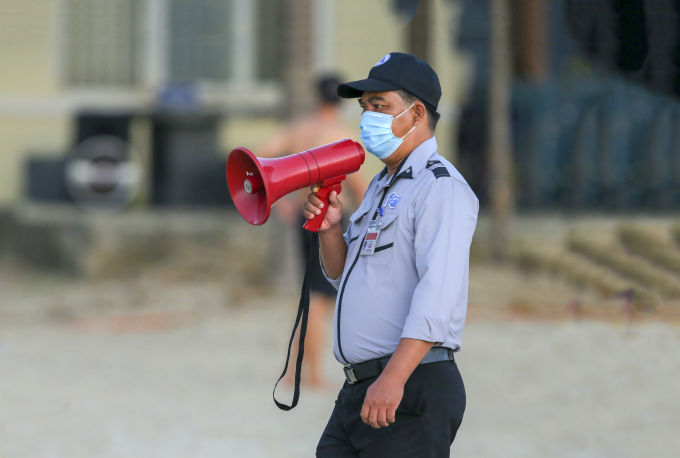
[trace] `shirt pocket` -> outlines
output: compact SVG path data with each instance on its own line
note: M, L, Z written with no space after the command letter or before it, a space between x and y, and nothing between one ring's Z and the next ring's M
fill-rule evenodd
M361 242L362 236L362 227L365 219L367 219L366 215L370 209L368 205L362 205L358 210L351 215L349 219L350 221L346 234L347 245L348 249L346 259L350 259L350 257L354 256L354 247Z
M366 215L370 210L370 206L366 205L362 205L358 210L351 215L349 219L350 223L348 227L347 235L349 236L348 249L358 238L362 237L362 226L364 225L364 221L368 218Z
M369 211L371 207L364 202L357 211L352 214L349 219L351 223L357 227L362 223L362 219Z
M391 214L386 214L383 218L383 225L377 241L377 245L374 254L363 256L366 260L366 264L375 265L388 265L392 261L394 249L394 243L396 231L396 222L398 214L396 212Z

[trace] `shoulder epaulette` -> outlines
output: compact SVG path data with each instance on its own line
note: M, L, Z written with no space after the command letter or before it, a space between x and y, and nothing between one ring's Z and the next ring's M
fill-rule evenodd
M435 161L428 161L426 168L434 174L435 178L446 177L451 177L445 165L436 159Z

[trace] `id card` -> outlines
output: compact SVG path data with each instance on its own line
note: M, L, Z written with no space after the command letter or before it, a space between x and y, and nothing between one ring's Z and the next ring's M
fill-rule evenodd
M375 251L377 244L378 237L383 226L382 218L377 218L379 219L369 221L368 231L361 249L360 255L373 255Z

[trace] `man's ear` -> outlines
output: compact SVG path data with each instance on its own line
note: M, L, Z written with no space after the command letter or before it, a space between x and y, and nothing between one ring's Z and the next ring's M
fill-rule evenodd
M421 103L420 102L416 102L413 108L414 110L414 120L415 124L419 124L425 122L426 112L425 106Z

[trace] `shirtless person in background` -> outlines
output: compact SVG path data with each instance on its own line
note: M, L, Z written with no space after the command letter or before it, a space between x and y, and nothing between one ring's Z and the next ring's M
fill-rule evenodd
M259 147L254 153L257 157L273 158L297 153L354 136L340 121L340 104L342 100L337 94L337 89L341 79L329 76L320 78L317 82L317 90L319 101L317 109L306 117L293 121ZM316 262L312 262L310 307L305 346L306 380L312 387L324 387L325 381L322 372L321 356L324 342L324 327L335 304L336 289L323 277L318 259L320 253L312 253ZM301 228L305 221L300 212L307 199L309 190L304 189L281 198L274 207L279 218L286 224L299 226L304 265L306 265L312 233ZM349 174L343 184L343 195L347 195L356 208L362 200L367 184L360 173ZM291 382L294 375L293 370L285 377ZM294 361L296 355L291 355Z

